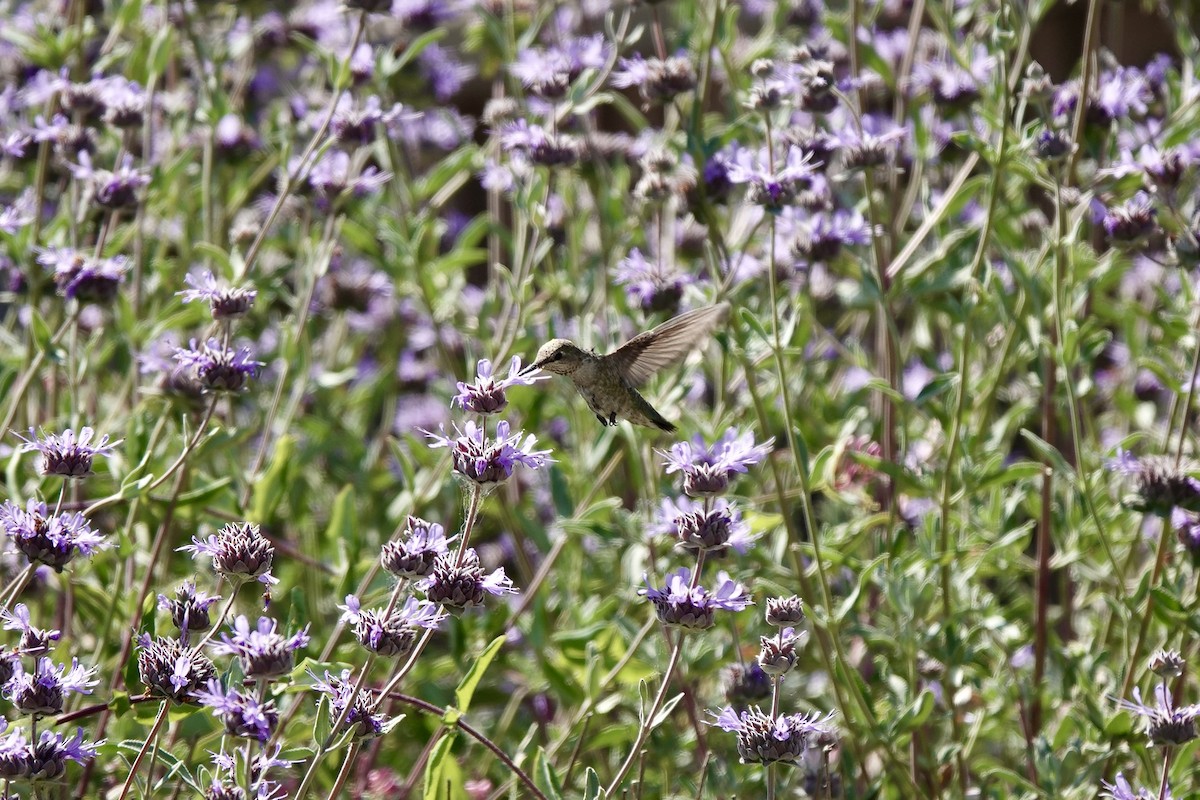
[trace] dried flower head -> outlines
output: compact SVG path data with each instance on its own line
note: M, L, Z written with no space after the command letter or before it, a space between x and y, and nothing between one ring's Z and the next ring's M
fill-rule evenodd
M1183 674L1186 663L1180 652L1169 650L1159 650L1150 657L1148 664L1150 671L1162 678L1177 677Z
M803 609L803 602L797 595L779 598L768 598L766 602L765 617L768 624L774 627L780 628L802 625L807 619Z
M808 635L806 631L798 633L793 627L784 627L775 636L760 637L760 653L758 657L758 663L765 673L774 676L784 675L792 669L796 663L798 651L807 639Z

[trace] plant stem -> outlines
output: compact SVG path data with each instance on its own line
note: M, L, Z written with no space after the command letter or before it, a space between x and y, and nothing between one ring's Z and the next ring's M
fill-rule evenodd
M120 794L118 800L125 800L132 786L141 763L150 748L152 743L157 742L159 732L166 719L170 701L163 700L153 726L134 761Z
M679 662L685 637L684 632L680 631L673 646L659 689L648 712L643 717L637 735L626 759L608 786L603 796L608 797L616 797L616 791L639 755L640 750L648 735L653 722L665 700L673 674Z

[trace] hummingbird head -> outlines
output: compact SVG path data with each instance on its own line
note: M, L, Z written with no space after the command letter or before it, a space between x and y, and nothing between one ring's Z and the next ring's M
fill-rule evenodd
M554 374L569 375L583 364L587 356L585 352L569 340L559 338L548 341L540 348L530 369L543 369Z

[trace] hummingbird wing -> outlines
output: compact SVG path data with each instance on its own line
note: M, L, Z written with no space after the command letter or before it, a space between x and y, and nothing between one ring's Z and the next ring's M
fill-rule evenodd
M644 383L658 371L677 362L706 341L710 333L727 318L730 308L728 302L692 310L669 320L649 331L636 336L605 357L631 385L636 386Z

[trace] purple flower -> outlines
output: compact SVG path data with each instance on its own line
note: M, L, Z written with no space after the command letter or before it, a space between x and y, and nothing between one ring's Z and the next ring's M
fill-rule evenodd
M347 595L346 603L342 621L352 625L355 638L367 649L382 656L392 658L407 655L415 643L418 629L436 629L446 617L437 605L410 597L401 608L388 612L384 609L374 609L362 610L360 602L354 595Z
M1200 706L1175 706L1171 693L1164 681L1155 688L1155 705L1151 706L1144 704L1139 688L1133 688L1134 701L1118 700L1119 708L1147 718L1147 734L1152 744L1162 746L1174 746L1183 744L1197 737L1196 721L1200 714Z
M214 131L215 144L227 156L241 157L248 154L257 149L261 146L261 140L255 131L237 114L229 113L219 119Z
M180 547L178 551L191 553L194 557L205 555L212 557L214 570L236 584L247 579L255 579L267 585L278 582L271 573L275 546L261 534L259 526L253 523L229 523L203 541L193 536L193 544Z
M59 293L67 299L76 299L83 303L109 304L116 296L128 267L128 259L123 256L96 259L89 254L70 248L47 248L40 251L37 257L38 264L53 270L53 277Z
M1156 217L1157 213L1150 195L1143 191L1138 191L1132 198L1124 203L1105 207L1099 200L1093 200L1092 209L1092 218L1102 226L1109 240L1114 244L1131 245L1143 242L1158 230Z
M74 658L69 669L64 665L55 665L50 658L44 656L37 658L34 671L26 671L17 663L15 674L3 688L4 696L12 702L21 713L39 716L57 715L63 711L65 696L70 693L89 694L98 681L94 677L97 668L84 668Z
M72 429L67 429L60 434L50 434L43 430L39 439L33 428L29 429L30 439L15 434L25 443L19 448L20 452L39 452L41 456L40 469L43 475L70 478L83 478L92 474L93 459L97 456L108 456L122 440L111 442L108 435L100 436L95 445L91 444L95 431L89 427L83 427L77 436Z
M4 621L3 629L8 630L21 630L21 636L17 651L22 655L40 655L48 652L55 642L61 638L61 632L57 630L43 630L32 625L30 611L24 603L18 603L12 611L6 609L0 610L0 616Z
M910 132L906 126L896 124L890 116L868 114L863 116L860 129L858 125L853 123L843 126L838 136L838 143L845 168L849 170L871 168L885 165L895 157L898 143L908 138Z
M648 260L637 247L619 264L614 278L617 283L625 286L628 297L645 312L668 311L677 311L685 287L696 282L694 277L676 268L665 267L659 260Z
M983 86L990 78L996 62L983 45L977 44L973 48L969 65L965 68L952 59L928 61L919 61L912 69L911 87L918 92L924 91L930 93L937 104L954 109L964 108L979 98Z
M789 146L784 154L777 157L773 170L765 153L742 149L737 151L727 171L728 180L735 184L746 184L750 187L748 198L751 202L776 212L793 201L800 190L809 187L817 171L812 154L794 146Z
M745 593L745 589L724 571L718 573L716 591L710 591L702 585L691 588L692 571L688 568L682 567L667 575L664 587L660 589L652 586L647 576L643 576L647 587L638 591L653 603L659 620L666 625L687 630L704 630L712 627L715 623L716 610L739 611L751 606L752 601Z
M443 526L408 515L404 529L397 539L384 544L381 553L381 565L390 573L401 579L422 578L429 574L437 558L447 552L447 539L444 534Z
M1175 507L1170 514L1170 521L1178 539L1195 564L1200 565L1200 515L1185 511L1181 508Z
M532 163L547 166L567 166L573 164L579 157L579 146L574 138L565 134L553 133L536 124L529 124L524 118L505 123L501 126L499 139L502 148L506 151L520 153L526 156Z
M1123 503L1134 510L1168 518L1176 507L1194 513L1200 513L1200 481L1191 474L1196 468L1195 463L1185 460L1176 465L1175 459L1165 456L1134 457L1129 451L1118 449L1117 456L1106 463L1107 469L1132 479L1135 493L1124 498Z
M25 510L7 500L0 508L0 527L12 541L15 547L33 563L45 564L59 572L77 555L89 556L110 544L92 528L82 513L72 512L51 515L45 503L30 499Z
M522 361L520 356L513 356L509 366L508 376L501 380L496 380L493 375L493 367L490 360L480 359L477 363L477 377L474 383L468 384L461 381L457 383L458 392L452 400L452 405L456 405L466 411L487 415L499 413L507 406L506 390L514 386L529 386L540 380L549 379L548 375L522 375Z
M153 640L144 633L138 640L139 651L137 660L140 679L151 694L182 704L197 704L196 693L200 691L212 680L216 678L216 670L211 660L197 649L189 647L185 641L164 637Z
M237 392L244 388L249 378L256 377L261 363L252 359L250 349L243 346L236 350L228 348L214 337L199 345L195 339L191 340L189 348L177 348L175 358L181 366L190 369L195 379L207 390L213 392Z
M521 432L512 433L509 423L503 420L497 423L495 438L488 438L484 427L469 419L462 430L453 425L457 436L453 439L446 435L444 428L439 428L441 434L423 431L432 442L431 448L450 448L452 456L453 468L456 474L483 487L492 487L509 479L518 464L535 470L554 460L548 457L551 450L535 450L536 438L533 434L526 435Z
M210 596L203 592L197 590L193 582L189 580L176 589L174 598L161 594L157 595L158 608L169 613L173 623L180 632L182 642L187 643L190 633L207 631L212 625L210 618L209 609L222 599L218 596Z
M33 781L57 781L65 774L67 760L82 764L94 758L98 746L104 742L90 743L84 741L82 728L78 728L74 737L68 739L53 731L43 729L36 743L29 743L22 729L14 728L8 736L0 740L0 777L7 779L21 779ZM0 729L7 727L6 722Z
M1100 75L1096 91L1089 97L1088 114L1090 120L1104 124L1132 117L1144 116L1148 109L1148 103L1153 100L1153 94L1144 74L1139 69L1132 67L1118 67L1113 70L1104 72Z
M635 52L631 58L621 58L617 69L612 74L611 83L618 88L637 88L642 98L648 102L667 102L679 95L694 89L697 82L695 69L690 58L684 54L678 54L665 59L653 58L647 59Z
M774 442L773 438L761 444L755 445L752 432L739 433L736 428L729 428L722 437L710 447L706 447L703 441L698 435L691 440L677 443L668 451L658 451L666 460L666 474L682 472L684 493L691 497L704 497L718 494L726 490L734 475L747 472L749 467L758 463L768 455Z
M357 175L353 175L350 154L339 150L330 150L311 168L308 177L308 183L325 204L330 204L345 192L349 191L353 195L357 197L378 193L392 177L390 173L380 172L375 166L368 166L359 171ZM300 166L298 156L288 167L294 173Z
M98 205L109 210L132 208L139 203L139 191L150 183L150 176L134 168L132 156L126 154L117 170L97 169L93 167L89 153L85 150L78 153L79 164L67 164L76 180L86 184Z
M727 707L714 717L713 725L726 731L737 733L739 757L742 763L760 763L795 762L803 758L808 749L835 735L831 725L832 713L823 718L816 712L810 715L800 714L781 714L773 718L756 707L738 711L731 707Z
M244 694L236 689L226 690L216 678L209 680L206 690L201 690L194 693L195 698L201 705L211 708L216 716L222 720L228 734L237 737L255 739L262 743L267 742L272 736L280 718L274 703L270 700L260 703L252 694Z
M868 244L872 238L871 227L860 212L839 209L830 213L814 213L796 224L792 242L792 254L804 264L829 262L836 258L844 247Z
M509 66L509 71L535 96L550 99L558 99L564 95L571 82L586 69L601 69L606 62L611 45L606 42L602 34L596 34L590 37L571 39L561 45L548 48L526 48L519 51L515 62Z
M373 95L368 97L360 104L356 105L349 95L342 95L331 119L330 129L336 139L351 145L363 146L369 144L375 139L377 126L383 119L383 112L378 97ZM316 117L322 118L326 112L322 110ZM314 121L314 130L321 123Z
M37 211L34 207L35 194L32 189L27 188L11 204L0 209L0 232L13 235L34 221Z
M307 627L287 637L277 632L277 621L267 617L259 617L256 628L252 629L246 616L238 616L232 625L233 635L221 634L221 643L215 647L215 652L235 655L239 658L245 675L253 679L266 679L279 677L289 672L294 665L294 653L308 644L310 638Z
M341 717L350 701L351 695L355 694L353 702L340 727L335 733L339 735L347 731L353 731L356 738L373 738L383 734L386 730L387 719L384 715L376 712L374 699L369 692L360 691L355 693L350 669L345 669L338 675L333 675L327 669L324 674L324 680L314 678L313 689L329 698L330 708L330 716L334 719Z
M731 548L743 554L756 537L752 535L748 524L742 519L740 510L733 504L720 497L706 510L705 503L684 497L675 500L664 498L660 506L659 523L653 528L654 532L672 536L689 552L705 551L717 555L723 555Z
M409 29L427 31L441 27L452 21L464 11L465 3L461 0L391 0L391 17L395 19L402 29Z
M440 103L446 103L457 93L467 81L474 77L477 71L474 65L461 61L453 51L434 42L428 45L422 50L417 59L421 73L431 87L435 99Z
M452 611L482 605L488 594L496 596L519 593L501 567L486 575L474 548L468 548L460 565L454 553L447 552L438 557L430 574L419 586L425 592L429 602L439 604Z
M1120 771L1116 776L1116 783L1112 784L1102 781L1102 786L1106 790L1102 796L1108 797L1114 800L1171 800L1172 796L1168 787L1167 794L1161 798L1159 791L1140 787L1136 792Z
M238 317L246 313L253 304L257 294L256 290L230 286L223 282L217 280L211 271L207 270L198 274L189 274L185 276L184 282L192 288L176 293L184 303L201 300L208 302L214 319L223 320Z

